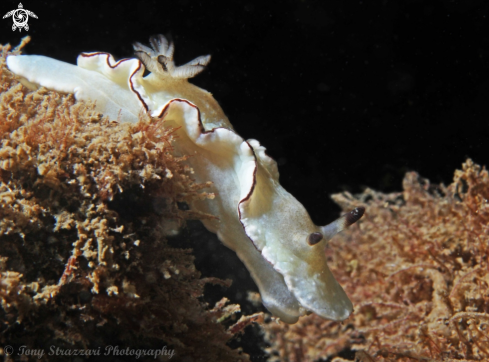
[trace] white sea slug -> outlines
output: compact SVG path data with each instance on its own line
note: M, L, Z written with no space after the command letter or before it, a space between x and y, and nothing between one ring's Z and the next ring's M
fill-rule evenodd
M286 323L295 323L301 315L311 311L322 317L337 320L347 319L353 309L351 302L328 268L324 251L327 240L362 217L365 208L359 207L326 226L314 226L304 206L279 185L279 175L276 162L266 155L264 147L255 139L245 140L236 133L218 104L209 92L188 83L188 79L201 72L210 60L210 56L200 57L178 68L173 61L174 44L161 35L150 38L152 48L137 43L133 46L139 59L124 59L116 62L110 54L101 52L83 53L78 57L76 66L43 56L27 55L10 55L7 59L8 68L28 87L43 86L59 92L73 93L77 100L94 100L99 111L115 120L137 122L141 108L153 117L163 117L169 127L178 127L178 139L175 143L175 152L192 156L187 161L193 169L196 182L212 181L212 191L218 196L214 199L197 202L191 206L197 210L215 215L219 219L203 221L206 228L215 233L226 246L234 250L249 270L258 287L264 304L269 311ZM152 73L143 78L145 68Z

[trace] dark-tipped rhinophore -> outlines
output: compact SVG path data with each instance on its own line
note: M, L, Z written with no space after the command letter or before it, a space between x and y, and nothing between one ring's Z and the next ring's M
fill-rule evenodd
M365 207L357 207L345 215L346 217L346 221L345 228L351 225L360 219L363 215L365 211Z
M321 227L321 228L326 240L329 240L335 235L348 227L359 220L365 212L365 207L357 207L348 213L343 215L339 218L331 223L325 226Z

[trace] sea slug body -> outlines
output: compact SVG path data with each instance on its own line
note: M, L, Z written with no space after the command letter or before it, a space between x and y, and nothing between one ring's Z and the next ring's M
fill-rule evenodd
M96 100L96 107L103 114L124 122L137 122L142 109L153 117L164 117L167 126L178 128L178 139L174 145L176 153L192 155L188 160L197 182L212 181L212 191L218 195L215 199L195 202L192 206L196 210L216 215L218 219L203 221L206 228L215 233L224 244L236 252L250 272L260 291L263 302L269 311L287 323L295 323L301 315L311 311L322 317L337 320L347 319L353 308L349 299L328 268L324 251L327 240L362 217L364 209L359 207L326 226L315 226L304 207L280 185L277 163L265 154L265 149L256 139L245 140L236 133L222 110L210 93L189 83L187 79L201 72L210 60L210 56L200 57L178 68L173 61L174 44L161 35L150 38L152 48L136 43L134 47L138 58L115 61L111 54L99 52L83 53L78 57L76 66L42 56L31 55L9 55L6 66L29 88L43 86L60 92L73 93L77 100ZM149 75L143 76L145 69L151 71Z

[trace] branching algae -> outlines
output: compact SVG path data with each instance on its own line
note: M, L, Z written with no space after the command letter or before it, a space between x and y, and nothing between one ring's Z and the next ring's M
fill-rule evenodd
M200 57L178 68L173 61L174 45L162 36L150 38L151 47L136 43L134 48L139 59L123 59L117 62L109 53L81 53L75 66L42 56L9 55L7 59L7 67L20 77L24 84L33 89L41 86L61 92L73 94L77 100L96 101L96 110L113 119L132 123L137 122L141 111L165 122L165 126L173 128L179 140L174 144L176 154L192 156L185 161L193 170L196 183L212 182L209 191L217 196L213 199L194 200L191 204L192 210L217 217L203 220L205 226L217 235L224 244L234 250L247 267L258 287L263 301L268 310L287 323L295 323L301 315L311 311L324 318L344 321L352 311L351 302L328 268L324 251L327 240L362 217L364 207L356 208L334 222L324 227L314 225L304 207L278 183L279 175L276 162L266 155L264 147L256 140L245 140L235 133L227 118L210 93L189 83L187 79L199 73L210 60L209 56ZM143 78L145 68L152 73Z
M239 349L230 348L226 343L250 323L263 319L260 313L235 321L233 314L239 311L239 305L228 305L225 297L210 308L200 298L207 283L229 285L229 282L213 278L202 278L194 265L191 250L170 247L165 238L166 231L177 220L213 217L193 210L181 210L176 203L211 197L205 190L207 185L195 183L185 157L177 157L173 155L174 129L164 126L162 119L151 119L143 114L137 123L118 123L103 117L88 102L75 102L73 95L50 91L44 88L29 92L5 66L6 55L20 53L0 46L0 353L5 360L38 360L36 356L19 356L20 347L45 351L44 359L73 360L73 356L48 357L51 346L67 351L100 351L102 356L107 346L117 346L122 349L168 351L162 357L168 359L172 350L174 357L170 360L248 361L249 357ZM14 355L7 356L9 349L2 350L7 344L14 348ZM119 360L135 360L134 356L126 358L119 355ZM153 200L158 200L158 208L151 207ZM138 360L155 360L153 355Z
M414 172L407 173L403 182L403 192L384 194L367 188L362 195L337 194L332 198L345 209L361 206L368 207L369 213L358 225L335 239L330 250L332 269L351 297L356 310L345 324L323 320L314 315L303 317L296 325L270 323L266 325L267 337L272 346L269 350L275 357L270 361L317 361L332 357L348 348L356 351L356 360L364 362L463 361L489 361L489 345L489 174L486 169L468 160L455 173L453 183L448 186L432 184ZM336 357L333 362L345 362L342 358Z

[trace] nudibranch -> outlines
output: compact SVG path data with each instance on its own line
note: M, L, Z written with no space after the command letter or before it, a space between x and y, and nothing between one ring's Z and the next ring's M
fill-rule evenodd
M258 287L264 304L271 313L288 323L295 323L301 315L312 311L322 317L339 321L348 318L353 308L351 302L328 268L324 251L327 240L362 217L365 208L359 207L326 226L316 226L301 203L280 186L277 163L265 153L265 148L255 139L245 140L236 133L221 108L209 92L189 83L188 79L202 71L210 60L210 56L199 57L183 66L176 66L173 60L174 44L161 35L150 38L151 47L136 43L134 47L137 58L115 61L112 55L101 52L83 53L78 56L77 66L42 56L32 55L9 55L6 66L27 86L32 88L42 86L60 92L73 93L77 100L95 101L97 110L115 120L137 123L141 109L154 117L163 117L167 126L177 129L178 139L174 144L175 152L192 156L188 160L197 182L212 181L211 191L217 195L215 199L199 201L190 206L196 210L215 215L217 219L203 221L207 229L215 233L225 245L235 251L246 266ZM146 68L150 73L143 77Z

